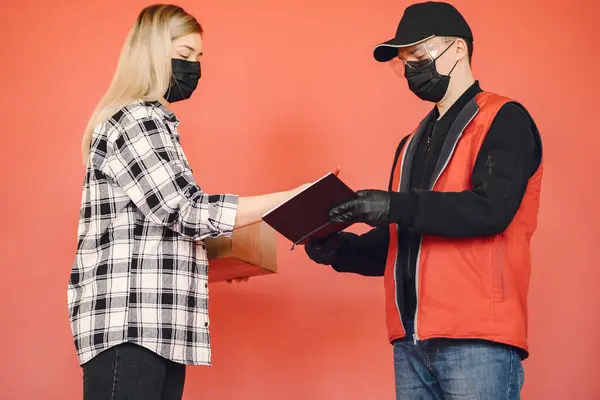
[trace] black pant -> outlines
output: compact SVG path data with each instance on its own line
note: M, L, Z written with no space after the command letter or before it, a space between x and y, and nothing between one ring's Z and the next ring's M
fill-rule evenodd
M182 397L185 378L185 365L172 362L143 347L133 344L126 343L111 348L99 354L83 366L83 376L84 400L180 400Z

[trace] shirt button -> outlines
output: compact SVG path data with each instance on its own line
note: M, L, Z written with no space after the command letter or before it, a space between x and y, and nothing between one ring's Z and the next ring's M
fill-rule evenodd
M207 322L205 322L204 326L205 324L205 327L208 327L209 323Z
M208 284L206 282L204 286L206 287L204 288L208 288Z

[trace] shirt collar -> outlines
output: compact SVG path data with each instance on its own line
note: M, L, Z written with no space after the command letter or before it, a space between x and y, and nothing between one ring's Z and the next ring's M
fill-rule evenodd
M158 101L141 101L146 106L152 107L156 111L157 111L160 116L166 120L176 125L180 124L177 116L168 108L165 105Z
M468 102L472 100L478 93L482 92L479 81L475 81L454 103L446 113L442 117L439 121L453 120L460 112L464 108ZM435 106L435 113L436 119L439 115L439 112Z

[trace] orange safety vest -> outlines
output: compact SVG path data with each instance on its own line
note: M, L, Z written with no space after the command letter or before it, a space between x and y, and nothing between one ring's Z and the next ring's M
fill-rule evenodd
M530 274L530 239L536 228L543 167L542 163L530 179L520 207L507 229L500 234L489 237L467 238L452 238L423 234L417 258L416 279L417 307L415 317L415 341L436 338L475 338L508 344L524 350L524 358L528 355L527 338L527 297ZM440 156L444 158L434 173L431 190L443 192L458 192L472 189L472 171L481 146L497 113L510 99L484 91L478 94L459 114L449 133ZM390 239L385 272L386 313L389 341L406 336L397 300L396 274L402 273L398 248L398 224L390 224ZM427 118L414 133L409 136L398 157L391 182L393 191L405 191L409 189L410 174L405 167L412 161L419 139L425 128Z

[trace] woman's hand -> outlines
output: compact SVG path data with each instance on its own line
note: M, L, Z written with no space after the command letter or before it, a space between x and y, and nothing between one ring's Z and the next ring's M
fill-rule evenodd
M260 221L265 213L281 204L311 185L312 184L304 184L294 189L286 191L251 197L239 197L238 210L236 217L234 230Z

